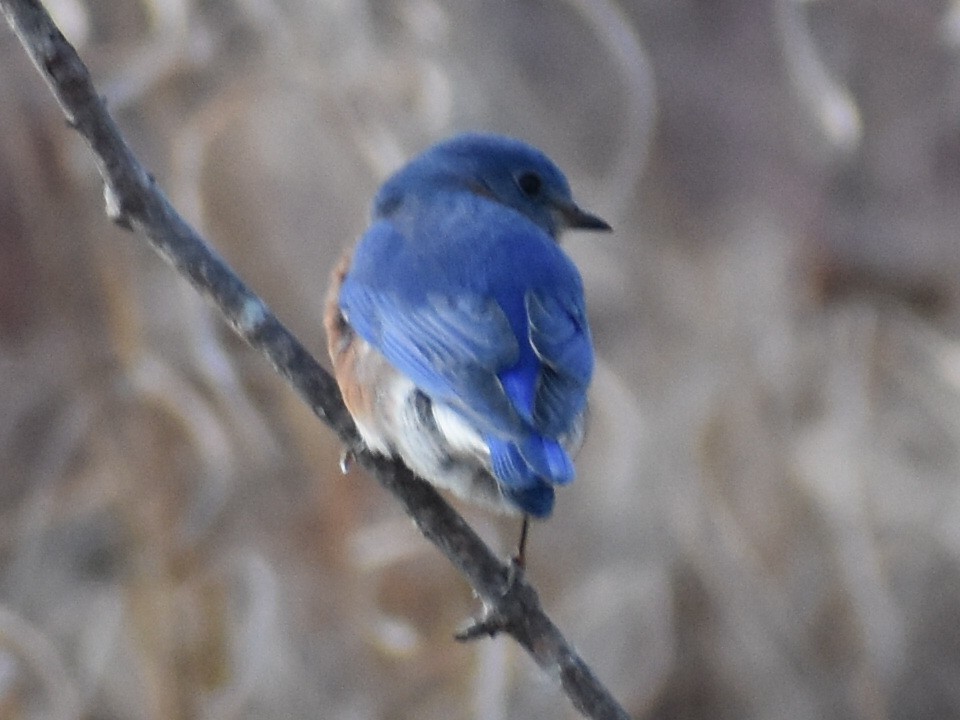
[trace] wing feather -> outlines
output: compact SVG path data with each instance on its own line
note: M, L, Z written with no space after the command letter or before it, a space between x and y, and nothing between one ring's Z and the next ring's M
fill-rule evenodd
M494 299L469 292L458 292L454 297L416 285L406 293L402 284L371 283L362 272L349 272L340 291L340 307L350 325L418 386L434 399L447 403L473 422L481 432L522 433L524 424L503 389L497 373L516 363L519 356L519 343L504 312ZM392 232L386 224L381 223L370 228L377 236L363 239L383 244L392 241L379 235Z
M542 365L534 400L533 416L535 425L545 434L556 437L569 431L586 405L586 395L594 364L591 338L581 295L556 295L530 291L525 298L529 327L529 341Z

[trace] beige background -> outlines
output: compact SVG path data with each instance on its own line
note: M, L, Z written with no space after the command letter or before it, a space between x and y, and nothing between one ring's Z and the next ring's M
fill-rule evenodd
M613 236L571 235L565 243L583 270L601 365L592 395L593 419L577 482L561 492L554 517L531 535L530 572L551 614L635 717L672 719L945 718L960 715L960 317L957 276L960 259L960 8L931 0L536 1L532 0L58 0L50 6L87 62L124 131L172 199L313 350L322 353L321 306L329 266L364 226L368 199L384 176L417 150L459 129L496 130L536 142L565 168L582 203L616 225ZM476 608L468 588L371 479L337 472L338 445L259 357L236 340L208 307L149 250L106 220L95 167L9 31L0 31L0 718L211 718L476 719L571 717L568 703L509 640L460 646L450 636ZM506 554L516 525L467 508L469 519Z

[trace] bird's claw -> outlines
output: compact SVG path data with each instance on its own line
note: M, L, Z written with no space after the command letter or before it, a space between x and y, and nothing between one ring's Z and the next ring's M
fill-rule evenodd
M464 628L455 634L455 639L460 642L468 642L484 637L494 637L498 634L508 629L509 621L507 615L500 611L501 602L495 606L484 603L483 615L478 619L473 620ZM505 600L523 580L524 573L523 558L515 555L511 557L507 570L506 580L500 598Z
M474 620L463 629L457 632L454 637L458 642L468 642L476 640L483 637L488 637L492 638L507 628L506 617L488 607L480 619Z

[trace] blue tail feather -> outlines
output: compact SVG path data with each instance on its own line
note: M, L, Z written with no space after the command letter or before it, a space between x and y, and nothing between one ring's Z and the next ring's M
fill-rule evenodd
M553 486L569 483L574 478L574 466L567 452L555 441L534 436L525 441L521 448L512 442L491 436L486 438L490 453L492 469L505 496L525 512L536 517L544 517L551 512L554 500Z
M540 481L535 485L528 488L503 488L504 495L528 515L540 518L549 516L552 511L555 497L553 488L545 482Z
M491 436L486 438L486 442L490 451L492 468L495 475L503 487L518 489L525 489L535 486L538 481L537 475L526 461L515 444L496 437Z
M567 484L573 480L575 472L573 464L567 452L555 441L533 436L523 443L520 449L520 453L523 459L533 471L535 475L553 484L562 485Z

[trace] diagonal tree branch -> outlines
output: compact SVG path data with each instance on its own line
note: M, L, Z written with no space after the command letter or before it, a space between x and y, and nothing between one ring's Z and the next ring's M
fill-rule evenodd
M525 579L501 561L435 490L400 463L366 453L334 381L277 318L176 211L126 143L95 89L86 67L38 0L0 0L4 15L55 96L69 123L89 143L105 185L106 212L114 222L147 238L154 249L216 305L236 332L264 355L293 386L318 417L333 428L359 463L399 500L427 539L434 543L465 576L484 603L488 613L478 632L466 633L471 637L504 630L526 649L543 670L557 679L575 707L585 716L599 720L627 720L629 716L576 653L543 610L536 591Z

